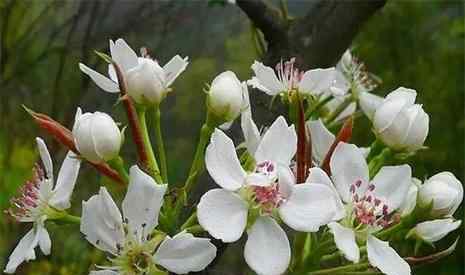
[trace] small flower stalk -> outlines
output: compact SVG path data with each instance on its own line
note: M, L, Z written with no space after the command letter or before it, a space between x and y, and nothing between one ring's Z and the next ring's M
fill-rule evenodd
M184 182L173 183L168 165L188 159L169 159L174 155L164 146L161 119L161 104L171 91L174 82L187 67L188 59L177 55L162 66L143 49L139 57L122 38L110 42L110 56L97 53L109 63L104 75L80 63L79 68L103 91L120 94L131 135L123 142L124 134L111 115L100 111L82 113L79 107L71 130L46 115L24 107L38 125L68 151L55 178L52 158L43 139L35 138L41 162L33 164L32 177L23 184L6 212L15 222L28 224L29 230L12 249L3 269L7 274L15 273L21 265L37 258L37 246L45 256L55 252L48 224L71 224L66 230L73 231L106 255L85 269L92 275L122 275L210 273L218 269L217 262L230 263L219 258L229 254L233 242L248 266L230 270L239 274L253 272L260 275L303 274L367 274L412 275L412 264L426 264L454 252L457 241L441 252L436 243L457 235L462 225L457 213L463 202L463 184L453 173L417 170L415 160L407 162L407 158L426 149L430 117L416 101L421 94L412 89L401 87L382 97L375 93L381 81L367 70L365 65L348 50L335 67L300 70L295 57L271 67L257 61L252 64L249 81L241 82L234 72L227 70L217 75L205 91L206 112L195 152ZM251 93L262 92L281 99L277 104L285 104L287 113L277 115L273 123L261 124L255 121L248 89ZM78 210L72 196L83 160L112 181L95 189L97 194L78 193L84 198ZM369 147L356 146L359 113L367 116L374 132L363 132L373 140ZM242 142L235 143L228 131L239 116ZM137 159L133 160L123 154L133 146L137 152ZM106 188L113 182L122 183L116 188ZM215 183L215 187L207 186L208 176ZM102 182L86 178L86 184ZM145 117L152 114L153 127ZM226 253L217 252L218 243ZM155 137L156 146L152 146L151 136ZM121 204L112 198L123 198ZM300 64L302 68L314 64Z

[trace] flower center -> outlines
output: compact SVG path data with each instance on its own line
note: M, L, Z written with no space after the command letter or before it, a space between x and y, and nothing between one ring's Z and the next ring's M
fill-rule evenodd
M303 74L298 68L294 68L295 58L291 58L290 60L283 63L282 59L281 62L277 64L275 70L276 68L278 78L280 82L282 82L287 88L289 90L295 89L302 78Z
M361 180L356 180L350 187L350 192L352 196L353 208L353 213L355 217L359 224L375 226L382 226L383 228L388 227L391 223L391 217L389 214L389 206L380 199L376 197L374 193L375 185L371 184L368 184L368 188L364 191L362 196L358 195L362 192L360 189L363 185Z
M253 193L253 197L254 201L258 204L261 210L266 214L270 214L276 208L280 206L284 199L280 192L278 182L278 178L277 173L276 164L271 161L264 161L256 165L255 173L261 176L264 176L261 183L256 185L252 184L250 187Z
M43 203L43 199L41 198L40 191L41 186L47 179L43 170L38 163L33 167L33 175L31 179L25 182L25 184L21 187L19 196L11 199L10 202L11 205L9 209L5 211L8 214L14 218L18 221L27 221L34 220L43 213L42 208L46 206L46 203Z

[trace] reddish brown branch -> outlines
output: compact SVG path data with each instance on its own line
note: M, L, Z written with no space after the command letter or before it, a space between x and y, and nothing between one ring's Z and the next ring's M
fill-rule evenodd
M344 123L338 134L335 139L335 140L328 151L321 165L322 169L329 175L331 175L330 166L330 160L339 142L348 142L350 139L352 135L353 122L353 118L349 117Z

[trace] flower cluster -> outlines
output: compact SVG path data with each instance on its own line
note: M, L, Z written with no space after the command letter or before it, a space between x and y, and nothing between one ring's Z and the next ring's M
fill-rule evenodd
M53 176L53 161L42 138L36 139L41 161L34 166L31 179L26 182L6 213L19 222L32 223L32 228L20 241L10 256L4 271L13 274L20 264L36 258L35 249L38 245L45 255L51 254L51 239L45 225L50 222L77 224L85 240L107 254L106 262L91 268L90 274L182 274L201 271L211 265L218 252L210 237L227 244L238 241L244 236L243 258L254 273L266 275L292 274L377 273L392 275L411 275L411 262L430 261L444 256L455 248L455 242L449 249L427 256L420 249L423 243L431 245L461 226L461 221L452 217L463 201L463 185L451 172L440 172L422 182L412 175L416 172L405 160L422 150L429 131L429 116L416 101L417 91L401 87L382 97L372 93L380 81L348 50L335 67L304 71L297 68L297 59L279 62L274 69L256 61L250 66L254 74L248 81L240 81L232 71L226 71L218 75L205 90L207 111L191 168L182 186L174 186L168 179L166 158L160 122L162 100L172 91L171 85L188 66L188 59L177 55L162 67L143 49L139 58L122 38L110 43L110 55L98 53L108 64L108 77L80 63L78 67L104 91L118 94L127 115L127 122L138 157L137 163L129 166L119 151L124 144L124 132L110 115L99 111L84 113L78 108L73 127L69 129L47 116L27 109L37 123L68 150L55 183ZM126 189L120 209L105 186L82 203L81 217L68 213L81 162L86 162L98 172ZM248 85L273 97L279 96L290 111L288 118L279 115L269 127L259 128L253 118ZM358 147L350 141L355 112L363 112L372 123L375 139L369 147ZM203 194L195 207L190 206L192 191L204 169L218 186ZM244 141L240 146L235 146L226 129L239 117ZM156 150L153 149L146 121L146 114L154 114Z

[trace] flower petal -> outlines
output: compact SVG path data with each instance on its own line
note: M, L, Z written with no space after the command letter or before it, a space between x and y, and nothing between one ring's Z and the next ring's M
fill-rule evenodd
M244 258L248 265L259 275L274 275L283 274L287 269L290 262L291 252L288 237L281 227L277 224L275 220L269 217L262 216L258 218L252 227L248 232L248 238L244 250Z
M249 153L249 154L254 155L257 149L260 142L261 137L258 128L254 122L250 113L249 113L245 111L241 113L241 126L245 141L246 148Z
M400 166L386 166L381 168L372 181L372 183L375 187L374 192L375 196L386 202L388 206L388 214L395 210L399 208L405 199L409 189L412 182L411 169L409 165L402 165Z
M328 225L332 234L333 234L335 243L337 247L343 254L346 259L353 262L358 263L360 259L360 251L355 238L355 232L351 229L343 226L335 222L333 222Z
M165 87L169 87L174 81L186 68L189 63L188 61L188 57L182 58L178 55L176 55L167 63L163 66L163 70L164 70L166 76L166 80Z
M280 115L265 133L259 145L255 154L255 159L257 163L265 161L272 161L282 165L288 165L295 154L297 149L297 136L294 127L294 125L288 126L285 118Z
M298 87L300 92L307 94L319 95L328 90L336 83L336 71L334 67L323 69L316 69L310 70L304 73Z
M36 258L34 249L38 243L38 239L37 232L35 228L33 228L21 239L16 247L10 256L7 264L4 271L6 273L14 273L20 264L25 261L34 260Z
M204 229L208 231L210 235L217 239L220 239L224 242L234 242L240 238L246 226L247 221L248 207L247 203L240 198L239 196L232 192L221 189L213 189L204 194L201 198L197 208L197 215L199 223Z
M284 86L278 79L274 71L271 67L266 66L262 63L255 60L251 67L255 74L255 77L247 83L253 87L261 90L269 95L273 96L278 94L286 90Z
M46 145L43 139L42 139L38 137L37 136L36 141L41 159L45 169L46 177L51 180L52 183L53 181L53 163L50 154Z
M385 242L378 239L371 235L369 235L367 241L367 252L369 261L372 266L376 267L381 270L384 274L389 275L411 275L411 270L409 264L401 257L397 253L394 249L390 247L388 242Z
M154 256L155 262L170 271L179 274L185 274L189 272L197 272L203 270L215 258L217 249L210 241L208 238L198 238L189 233L181 232L172 238L168 236L165 239L160 245Z
M308 121L307 124L310 132L312 144L312 155L315 160L318 164L322 163L324 159L335 139L335 135L330 132L324 125L322 121L319 118L318 120Z
M221 130L215 129L214 133L212 134L211 141L206 150L205 159L207 169L210 175L218 185L225 189L233 191L238 189L243 185L246 174L241 165L236 153L234 145L231 139L224 134Z
M333 201L335 204L335 214L333 218L334 222L335 221L342 219L345 215L345 208L341 199L337 191L328 175L321 169L317 167L313 167L309 169L309 175L306 180L307 183L312 184L322 184L328 186L333 191L332 195L333 197Z
M451 217L446 219L440 219L429 221L423 222L416 225L414 229L415 233L425 241L431 243L435 242L441 239L451 232L455 230L460 227L462 221L454 221Z
M49 255L51 252L51 240L48 232L43 225L39 224L36 226L38 243L40 247L40 248L44 255Z
M371 120L373 120L374 115L377 109L383 102L384 98L381 97L377 95L367 92L361 92L359 95L359 103L360 107L366 116Z
M81 71L87 75L93 80L95 84L105 91L107 92L114 93L119 93L119 86L117 83L103 75L92 69L81 63L79 63L79 67Z
M423 110L422 106L418 104L414 104L413 106L409 107L406 111L406 115L411 118L410 120L410 124L405 131L408 133L406 137L404 142L408 149L413 151L421 148L427 137L429 130L429 115Z
M415 103L417 92L413 89L411 89L403 87L400 87L390 93L386 96L386 100L399 99L405 100L407 105L412 105Z
M123 72L127 72L128 70L137 66L138 64L138 58L136 53L129 46L122 38L116 40L115 44L110 43L110 50L112 59L120 66L123 71Z
M279 191L284 198L288 198L292 195L293 189L296 183L296 179L293 172L292 171L289 166L278 166L278 177Z
M279 208L279 212L280 216L285 223L296 231L307 232L315 232L319 230L319 227L327 224L332 221L336 211L335 206L336 206L334 191L326 185L320 184L314 184L304 183L302 184L294 185L291 195Z
M135 236L137 236L140 241L146 238L158 224L158 218L160 209L163 203L163 197L167 188L166 184L162 185L156 184L153 178L146 174L136 165L135 165L130 168L130 174L128 190L122 204L122 211L124 216L127 220L129 228Z
M101 187L99 194L92 196L88 201L84 201L82 207L82 215L81 219L80 230L85 236L88 241L96 247L100 249L114 254L117 253L117 246L123 244L124 238L124 233L121 216L117 207L105 187Z
M364 193L369 179L368 167L364 157L359 148L352 144L348 144L341 141L336 147L330 161L330 167L334 184L344 202L350 202L350 194L349 190L351 185L360 179L362 182L362 186L357 190L361 193Z
M105 159L105 156L117 156L120 149L122 137L120 131L110 115L102 112L95 112L91 121L91 125L90 130L93 143L94 150L98 155L101 159Z
M402 204L400 205L399 210L402 216L405 216L410 214L414 209L416 205L418 194L420 184L421 186L421 181L415 178L412 178L412 181L407 192L407 194Z
M69 151L66 156L65 160L63 162L59 172L53 195L49 202L54 207L62 210L66 209L70 207L70 200L79 172L81 161L77 155L73 152Z

